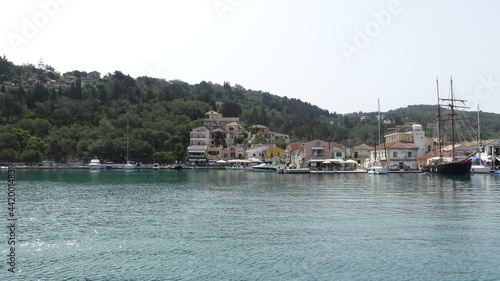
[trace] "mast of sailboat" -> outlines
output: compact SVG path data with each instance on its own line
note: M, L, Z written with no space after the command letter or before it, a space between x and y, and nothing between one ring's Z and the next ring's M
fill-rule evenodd
M446 99L439 99L442 101L449 101L450 103L444 106L446 106L450 108L449 119L443 120L441 118L441 121L451 121L451 131L452 157L452 161L456 160L455 159L455 124L456 120L466 120L471 118L462 118L456 119L455 117L456 113L455 112L456 108L467 108L469 107L456 105L455 102L460 102L465 105L466 101L467 100L455 99L453 88L453 82L451 77L450 79L450 98Z
M440 107L441 109L440 103L439 88L438 79L436 78L437 97L438 102L437 107L437 136L438 140L439 156L441 162L443 156L442 154L441 139L441 132L440 134L441 126L441 112Z
M378 145L380 145L381 131L381 123L380 106L380 102L378 98ZM382 154L380 157L380 161L382 158Z
M450 107L451 131L452 137L451 135L452 141L452 161L455 161L455 117L454 119L455 114L454 109L454 101L453 82L451 78L450 79L450 99L451 103Z
M127 117L127 124L126 133L127 131L126 138L126 163L130 162L129 161L129 121Z
M477 118L478 134L477 133L478 141L478 145L480 148L481 144L481 139L480 122L480 113L479 104L477 104Z

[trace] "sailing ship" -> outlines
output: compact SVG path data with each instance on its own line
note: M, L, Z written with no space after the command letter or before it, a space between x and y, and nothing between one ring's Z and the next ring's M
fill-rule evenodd
M470 176L472 163L469 159L461 160L457 159L455 151L455 122L462 119L456 118L456 108L468 108L465 106L466 100L455 99L453 88L453 82L450 78L450 98L440 98L439 93L438 81L436 79L438 104L437 105L437 133L438 151L439 157L436 163L429 164L423 167L423 172L433 173L441 175L460 176ZM450 120L451 128L451 156L447 162L443 155L442 150L441 132L442 122ZM446 107L450 109L449 118L445 119L442 119L441 112L441 107ZM457 105L457 103L461 103L463 105Z
M378 161L377 158L377 146L375 146L374 151L374 164L373 166L368 168L367 173L370 174L387 174L388 172L387 163L382 163L381 158L382 154L381 153ZM381 128L381 122L380 107L380 103L378 100L378 145L380 149ZM387 160L387 152L385 148L385 140L384 143L384 154Z

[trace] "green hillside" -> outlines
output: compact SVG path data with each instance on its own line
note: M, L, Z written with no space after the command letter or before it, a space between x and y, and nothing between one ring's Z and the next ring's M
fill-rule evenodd
M237 116L249 126L256 124L266 125L274 131L290 135L292 141L307 141L318 139L333 141L352 146L362 143L374 144L377 130L376 113L336 114L297 99L276 96L266 92L247 89L241 86L228 83L222 85L204 81L193 85L178 80L170 81L149 77L133 78L119 71L95 77L85 71L76 71L60 74L52 67L40 61L36 66L31 64L15 65L6 58L0 59L0 162L22 161L27 162L39 162L46 158L61 162L96 157L109 161L125 162L127 121L129 121L130 158L142 162L156 161L166 163L185 159L191 129L201 125L206 111L215 110L226 116ZM385 113L386 120L391 120L390 126L409 121L421 122L424 126L434 121L434 107L421 105L394 110ZM500 115L483 113L484 117L483 126L487 138L500 137Z

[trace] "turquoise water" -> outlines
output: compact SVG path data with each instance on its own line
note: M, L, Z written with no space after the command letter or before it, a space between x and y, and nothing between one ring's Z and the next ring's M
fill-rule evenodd
M480 175L469 178L448 178L419 174L394 174L377 176L360 174L288 175L234 171L89 171L85 170L33 171L17 170L16 206L17 216L16 273L7 272L7 236L6 231L1 248L4 259L0 266L0 280L500 280L500 176ZM4 207L0 214L6 226L8 211ZM0 176L7 186L7 172L0 172Z

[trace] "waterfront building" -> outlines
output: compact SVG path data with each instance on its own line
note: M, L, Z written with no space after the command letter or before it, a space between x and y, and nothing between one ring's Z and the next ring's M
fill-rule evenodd
M304 167L305 165L304 160L305 162L304 155L304 151L303 147L304 143L291 143L293 144L288 144L286 149L285 151L287 164L293 165L297 167Z
M265 154L266 150L276 146L273 144L255 144L250 147L250 148L246 150L245 155L246 153L246 159L254 158L257 159L261 160L265 160Z
M280 163L285 161L285 150L282 149L278 147L272 147L266 150L265 149L264 155L266 160L270 160L274 162L280 162Z
M370 156L369 161L365 162L365 167L367 168L372 166L376 163L386 163L390 171L407 171L414 170L418 169L418 160L417 162L419 147L411 144L399 142L390 142L369 149Z
M370 154L369 150L371 147L363 143L363 144L360 145L353 148L351 156L351 158L359 164L363 166L367 160L370 156Z
M334 165L340 166L340 164L345 158L345 147L335 142L330 142L319 140L314 140L306 143L302 146L304 158L304 161L308 163L308 166L314 169L333 169Z
M384 135L386 143L393 143L397 142L409 144L418 147L417 157L423 156L427 152L429 151L425 135L425 131L422 129L422 125L415 123L408 123L408 124L397 126L394 128L388 128L388 134Z

